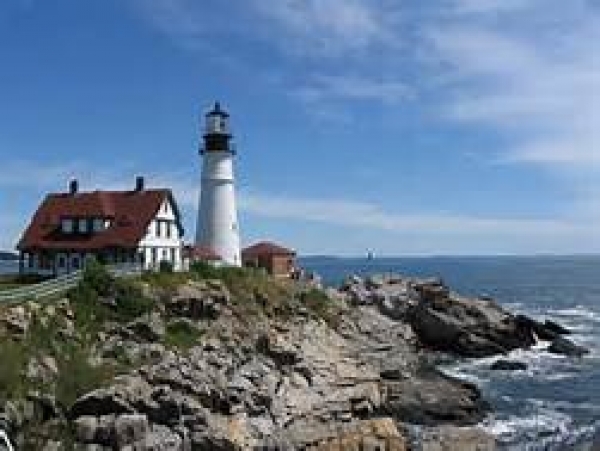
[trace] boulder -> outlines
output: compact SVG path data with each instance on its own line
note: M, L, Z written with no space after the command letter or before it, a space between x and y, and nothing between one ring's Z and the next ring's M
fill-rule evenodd
M122 415L116 418L114 423L115 433L115 441L120 450L124 446L142 440L147 436L149 429L148 419L145 415L135 414L128 414L126 415Z
M501 359L494 362L490 367L491 370L511 371L520 370L527 370L527 364L523 362L516 361L506 360Z
M520 315L514 316L504 310L494 302L477 299L469 299L457 297L450 297L443 299L438 298L434 301L421 301L409 311L407 318L422 344L434 350L448 352L467 357L483 357L504 354L513 349L531 347L535 342L534 330L539 325L533 320L525 316Z
M382 387L382 402L379 414L388 415L407 423L427 425L435 425L441 423L449 423L459 425L470 425L475 424L482 420L489 408L489 404L483 400L480 390L475 385L447 376L435 369L424 366L417 374L402 380L385 382Z
M580 346L567 339L563 337L559 337L554 339L548 348L548 352L556 354L559 354L571 357L581 357L589 353L588 349L582 346Z
M567 335L571 333L571 331L563 326L551 320L545 320L543 324L546 330L553 332L559 335Z

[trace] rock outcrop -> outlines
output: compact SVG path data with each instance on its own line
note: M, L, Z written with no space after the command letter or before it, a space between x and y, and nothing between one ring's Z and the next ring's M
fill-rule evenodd
M426 349L446 352L465 357L482 357L505 354L514 349L530 347L539 340L556 341L556 345L552 347L551 352L562 352L578 355L582 350L567 346L568 340L561 336L570 333L567 329L552 321L539 322L524 315L516 315L504 309L491 298L467 298L454 293L439 279L423 279L403 278L399 276L377 277L364 280L356 277L349 278L341 288L352 304L376 306L383 315L410 324L420 343Z
M14 340L26 340L34 324L50 327L59 343L48 347L49 354L31 355L22 377L46 387L55 387L60 379L59 353L51 354L75 343L89 351L83 363L96 371L112 371L111 377L80 392L78 398L67 402L39 392L18 402L8 401L4 417L17 432L35 421L41 411L44 422L57 430L69 430L82 450L179 450L312 449L447 450L493 450L493 439L478 429L468 428L482 420L489 408L476 385L445 375L429 362L430 350L472 357L503 354L512 349L531 346L538 338L553 340L549 351L578 356L585 351L562 336L569 332L556 323L538 321L508 312L490 299L468 299L455 294L439 279L422 280L392 276L365 278L351 277L340 290L310 299L301 285L287 288L276 302L263 292L264 286L236 299L222 281L188 280L167 288L145 287L142 291L153 307L131 318L110 314L118 309L118 299L99 302L105 323L96 325L85 304L74 309L68 300L58 302L55 309L15 307L0 313L4 333L14 335ZM499 361L493 366L501 370L521 369L519 363ZM409 432L413 424L423 428L418 448ZM60 435L49 436L45 449L60 449ZM334 303L336 314L323 313Z

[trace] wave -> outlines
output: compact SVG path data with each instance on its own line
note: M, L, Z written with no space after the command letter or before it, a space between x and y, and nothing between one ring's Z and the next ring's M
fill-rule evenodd
M555 451L569 449L590 442L600 430L600 420L590 424L575 424L570 415L550 408L542 408L538 406L535 411L526 415L511 415L507 417L493 416L485 420L482 424L482 428L495 437L500 449L510 451Z
M587 320L593 322L600 322L600 313L596 311L591 309L587 306L579 305L575 305L577 306L567 308L557 309L551 309L547 310L548 314L564 318L577 318Z

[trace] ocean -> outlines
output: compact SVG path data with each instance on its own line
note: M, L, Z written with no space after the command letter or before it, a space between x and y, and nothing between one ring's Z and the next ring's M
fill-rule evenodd
M19 267L18 261L10 261L0 260L0 275L5 274L13 274L18 273Z
M509 310L542 319L552 319L573 330L572 340L591 349L591 354L580 360L552 355L540 348L512 352L508 358L524 362L528 365L527 371L507 372L495 372L488 369L495 358L481 359L460 359L441 367L444 372L476 383L493 406L493 412L481 425L496 436L503 450L554 450L583 449L600 431L600 256L579 256L575 257L451 257L352 259L316 257L301 259L304 267L319 274L327 285L337 285L349 274L397 273L416 276L439 276L456 291L463 294L492 296Z

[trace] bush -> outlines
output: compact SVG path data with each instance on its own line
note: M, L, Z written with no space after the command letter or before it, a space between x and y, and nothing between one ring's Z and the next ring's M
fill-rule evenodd
M107 296L114 281L114 277L109 273L105 266L100 263L94 257L90 257L86 261L85 267L83 273L83 277L82 281L84 285L96 291L97 294L101 296Z
M113 295L115 299L115 308L114 306L115 319L125 322L136 318L153 310L154 302L150 299L144 297L141 288L136 284L126 279L118 279L114 281L113 290Z
M300 293L299 298L304 307L315 314L316 316L325 320L330 326L335 327L339 321L339 317L340 311L336 304L332 301L326 293L319 289L314 288Z
M89 259L83 274L83 278L77 286L69 292L69 297L74 307L78 322L93 331L105 321L110 320L121 322L127 322L151 311L154 305L153 301L145 297L139 285L128 279L116 279L99 263L94 259Z
M161 260L159 264L159 272L162 273L172 273L173 271L173 264L170 262L166 260Z
M201 332L192 325L185 321L175 321L167 325L164 341L167 346L183 349L188 349L195 345L201 336Z

